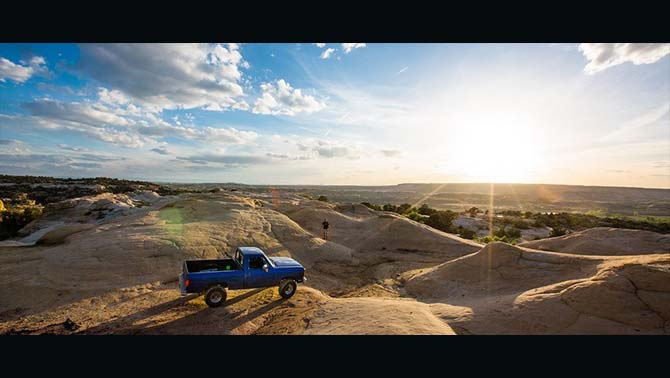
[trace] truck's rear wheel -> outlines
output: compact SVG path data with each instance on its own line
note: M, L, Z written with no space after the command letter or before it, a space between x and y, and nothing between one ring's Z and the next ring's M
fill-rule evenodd
M297 288L297 284L295 280L284 280L280 282L279 289L279 295L285 299L287 299L291 297L295 294Z
M206 304L210 307L218 307L222 305L225 301L227 297L227 293L226 293L225 289L219 286L215 286L208 289L205 294L205 300Z

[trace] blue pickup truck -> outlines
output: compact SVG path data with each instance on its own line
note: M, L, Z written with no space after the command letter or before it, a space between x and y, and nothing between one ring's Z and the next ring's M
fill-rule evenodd
M238 247L233 258L206 260L188 260L183 263L183 271L179 276L180 287L182 295L186 295L190 293L205 293L205 301L209 307L219 307L225 302L227 295L226 290L243 289L278 286L279 294L284 298L291 298L297 289L297 284L306 281L304 267L294 259L286 257L268 257L261 249L254 247Z

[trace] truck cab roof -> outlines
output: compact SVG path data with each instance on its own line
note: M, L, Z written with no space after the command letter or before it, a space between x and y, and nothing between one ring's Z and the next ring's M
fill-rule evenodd
M237 249L241 252L246 256L263 256L264 254L262 250L256 247L238 247Z

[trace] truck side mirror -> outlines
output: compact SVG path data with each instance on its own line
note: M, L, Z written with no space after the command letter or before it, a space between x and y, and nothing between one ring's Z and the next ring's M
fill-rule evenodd
M268 271L269 267L267 263L264 263L262 267L262 269L266 272Z

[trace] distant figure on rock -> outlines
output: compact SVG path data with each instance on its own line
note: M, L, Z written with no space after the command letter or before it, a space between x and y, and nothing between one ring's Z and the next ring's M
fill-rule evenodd
M327 240L327 236L329 225L328 221L325 218L323 222L322 221L323 231L323 239L326 240Z

